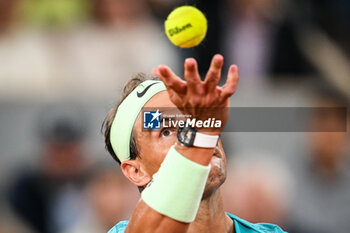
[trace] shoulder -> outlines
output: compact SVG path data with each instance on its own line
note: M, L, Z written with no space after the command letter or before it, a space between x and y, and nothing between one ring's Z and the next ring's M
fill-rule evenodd
M128 224L128 221L122 221L120 222L107 232L110 233L124 233L126 228Z
M265 223L258 223L254 224L249 222L229 213L226 214L230 217L230 218L234 220L234 222L236 230L237 233L287 233L278 226L273 224Z

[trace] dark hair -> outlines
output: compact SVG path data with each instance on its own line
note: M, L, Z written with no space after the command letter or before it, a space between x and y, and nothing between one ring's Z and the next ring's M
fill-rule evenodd
M116 112L117 112L118 108L120 105L129 94L141 83L146 80L159 80L157 77L149 76L143 73L138 73L130 79L126 84L123 89L119 103L109 111L102 124L102 126L101 130L104 135L105 139L105 147L106 149L110 154L113 158L115 160L120 164L121 164L121 162L118 158L113 149L111 144L110 137L111 126L114 120ZM136 141L135 132L133 131L130 138L130 160L133 160L140 156L139 153L138 147Z

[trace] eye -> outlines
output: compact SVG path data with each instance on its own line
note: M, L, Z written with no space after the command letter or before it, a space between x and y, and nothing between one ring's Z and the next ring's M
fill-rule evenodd
M163 128L160 132L160 136L163 137L167 137L171 135L175 132L175 129L171 128Z

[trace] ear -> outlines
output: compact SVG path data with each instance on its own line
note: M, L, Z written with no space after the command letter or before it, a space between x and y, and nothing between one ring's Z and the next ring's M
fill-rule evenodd
M123 174L133 183L138 186L144 186L148 184L151 180L151 176L143 169L139 161L137 160L128 160L123 162L122 161L121 167Z

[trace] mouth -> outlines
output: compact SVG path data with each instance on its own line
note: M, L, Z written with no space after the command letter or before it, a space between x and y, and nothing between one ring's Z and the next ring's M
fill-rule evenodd
M222 166L222 161L220 157L214 156L213 156L210 162L212 169L214 169L214 167L221 168Z
M223 169L223 151L218 147L216 147L212 158L211 159L210 163L212 168L210 169L221 169L219 170Z
M211 159L210 164L211 167L207 183L208 183L208 187L217 187L221 184L222 184L225 179L226 175L225 166L223 156L224 155L219 152L215 152Z
M212 169L216 168L214 167L221 169L223 165L222 162L223 164L222 159L222 155L216 150L210 162Z

